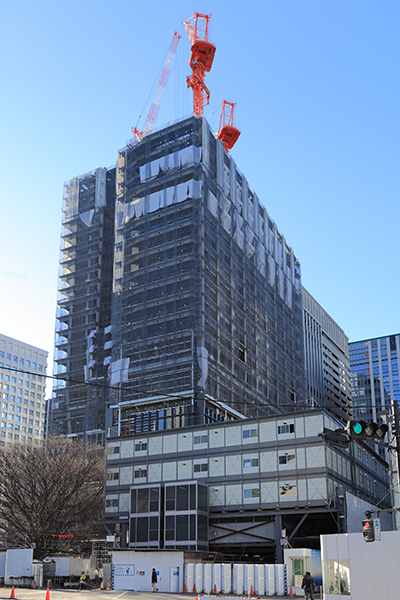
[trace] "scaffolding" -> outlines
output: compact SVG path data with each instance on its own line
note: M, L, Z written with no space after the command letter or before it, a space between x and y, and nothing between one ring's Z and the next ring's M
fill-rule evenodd
M257 417L309 406L305 403L301 282L299 261L243 176L203 118L189 117L151 134L137 144L129 143L119 152L116 168L99 170L69 182L64 200L63 240L56 354L56 371L74 381L56 390L52 412L53 432L76 433L104 428L105 407L121 403L130 404L133 412L144 411L143 407L149 399L188 394L193 404L200 393L226 405L246 417ZM87 385L93 382L103 382L104 388Z

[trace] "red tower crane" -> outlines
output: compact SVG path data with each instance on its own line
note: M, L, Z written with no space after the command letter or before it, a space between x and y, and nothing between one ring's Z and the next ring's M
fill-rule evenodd
M204 82L206 72L210 72L216 50L216 46L209 42L208 37L208 28L211 15L207 15L199 13L194 13L193 17L183 22L187 34L191 43L191 51L190 66L192 70L192 75L187 77L187 86L193 88L194 98L194 114L199 117L203 115L203 108L209 103L210 93Z
M158 114L162 98L167 84L171 69L172 63L177 47L181 35L175 30L171 44L169 48L167 57L164 63L158 83L157 90L144 127L142 131L139 131L137 127L133 127L132 131L134 135L134 142L136 143L142 140L142 138L153 130Z
M239 138L241 132L234 125L234 110L236 103L229 102L223 99L222 104L222 108L219 127L218 133L218 137L222 142L227 155L231 149Z

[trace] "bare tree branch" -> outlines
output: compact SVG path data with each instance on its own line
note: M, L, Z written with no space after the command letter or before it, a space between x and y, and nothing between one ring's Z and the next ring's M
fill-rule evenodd
M41 559L56 551L67 551L71 548L82 552L96 531L95 521L100 518L104 500L104 453L102 448L66 438L48 438L46 443L39 446L17 445L0 447L0 539L5 546L30 547L35 542L34 558Z

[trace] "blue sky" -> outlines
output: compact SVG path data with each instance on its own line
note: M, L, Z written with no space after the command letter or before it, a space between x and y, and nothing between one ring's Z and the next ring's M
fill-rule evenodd
M205 109L205 116L217 130L222 98L236 102L236 126L243 132L231 155L301 261L303 284L353 341L399 332L399 298L400 80L400 4L394 1L320 0L199 1L141 2L123 0L113 3L100 0L19 0L3 4L0 26L1 82L0 107L0 216L0 332L47 349L52 356L57 281L63 181L98 167L112 165L142 113L144 122L149 106L142 110L157 77L175 28L182 34L158 118L157 127L192 111L192 93L186 87L190 47L181 22L197 12L211 13L210 36L217 49L213 67L205 80L211 92L210 106Z

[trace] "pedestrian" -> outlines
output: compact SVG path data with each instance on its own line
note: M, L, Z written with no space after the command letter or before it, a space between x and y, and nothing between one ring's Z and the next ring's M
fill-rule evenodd
M151 591L156 592L158 591L157 582L157 574L155 568L153 568L152 571L151 577L151 581L153 589L153 590Z
M81 590L85 590L86 588L86 574L82 569L79 584L79 589Z
M307 571L303 578L302 584L302 588L305 592L305 596L306 600L311 599L309 600L314 600L314 596L315 588L314 580L311 574Z

